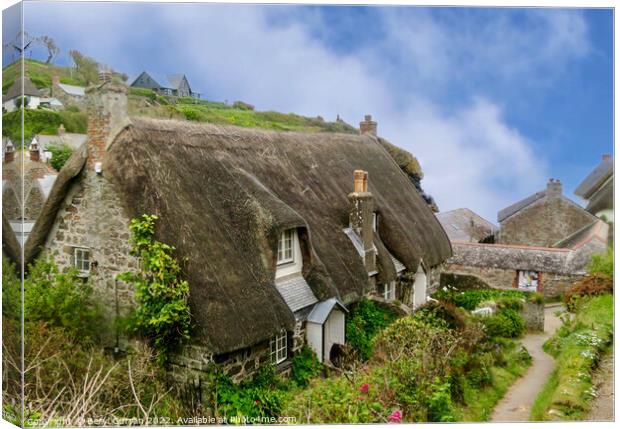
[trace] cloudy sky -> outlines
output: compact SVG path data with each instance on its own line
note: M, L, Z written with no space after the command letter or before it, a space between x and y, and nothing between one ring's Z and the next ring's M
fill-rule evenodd
M578 182L599 162L601 154L613 151L612 43L613 17L611 9L559 9L376 7L333 7L185 4L25 2L24 10L25 30L34 35L50 35L63 51L56 62L69 65L68 49L76 49L134 78L143 69L159 74L184 72L193 88L210 100L241 100L254 104L260 110L275 110L334 119L337 114L355 126L366 112L378 121L380 134L418 157L425 173L423 187L434 196L442 211L466 206L495 222L497 210L545 187L549 177L562 179L565 194L571 197ZM5 12L3 38L10 38L12 30Z

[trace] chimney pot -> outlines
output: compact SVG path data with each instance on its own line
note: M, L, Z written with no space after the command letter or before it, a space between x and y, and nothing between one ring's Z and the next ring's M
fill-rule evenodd
M363 192L368 192L368 176L369 176L367 171L364 172L363 185Z
M602 156L602 160L605 161L607 161L611 159L611 155L609 154L603 154Z
M355 193L359 193L364 192L364 182L365 174L366 174L364 170L355 170L354 173L354 191Z

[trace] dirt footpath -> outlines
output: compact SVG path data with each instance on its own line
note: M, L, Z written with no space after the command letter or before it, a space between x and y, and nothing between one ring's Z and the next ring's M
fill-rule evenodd
M590 414L587 420L592 421L614 421L614 364L613 360L614 356L613 349L603 357L593 377L593 384L597 393L597 397L593 400Z
M496 406L490 419L491 422L525 422L529 420L531 409L537 395L555 368L555 359L543 351L542 347L545 341L561 326L562 322L554 313L562 308L558 306L545 308L545 332L538 334L527 334L521 342L532 357L532 365L509 389L504 396Z

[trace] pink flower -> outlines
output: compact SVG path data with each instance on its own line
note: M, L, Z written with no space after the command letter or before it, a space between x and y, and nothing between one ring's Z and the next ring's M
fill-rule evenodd
M369 390L369 384L365 383L366 384L362 384L359 390L362 393L367 393Z
M401 411L397 410L393 411L388 418L388 422L391 423L400 423L402 420L402 415Z
M361 396L357 397L357 400L360 401L366 400L365 399L365 398Z

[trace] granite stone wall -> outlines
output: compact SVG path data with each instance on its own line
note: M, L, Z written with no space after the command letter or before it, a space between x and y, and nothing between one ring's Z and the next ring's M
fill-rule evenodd
M546 196L537 201L501 222L501 226L498 238L498 243L520 245L549 247L595 221L594 217L576 204L563 197L552 197Z
M544 320L545 322L544 304L542 303L540 304L528 301L525 301L522 308L521 313L525 321L526 330L531 331L540 332L544 332Z

